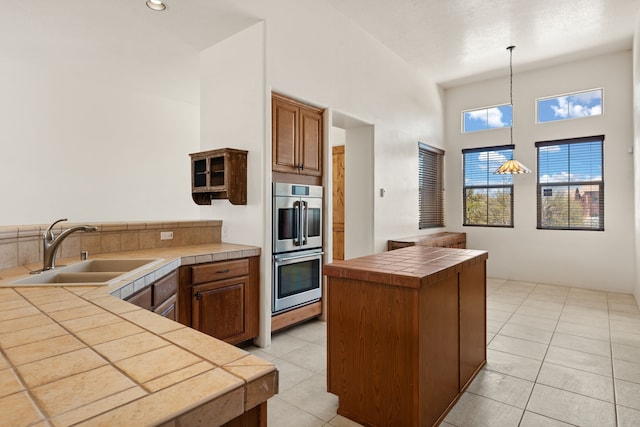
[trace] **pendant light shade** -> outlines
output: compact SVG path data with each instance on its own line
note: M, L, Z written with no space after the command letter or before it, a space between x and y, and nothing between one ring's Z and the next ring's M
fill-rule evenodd
M520 174L531 173L531 170L517 160L513 159L514 160L508 160L499 167L494 173L497 174ZM513 49L516 47L512 45L506 48L510 53L510 103L513 111L513 72L512 61ZM510 132L510 140L515 150L515 146L513 143L513 120L512 122Z
M531 170L518 161L514 159L515 160L509 160L502 164L494 173L497 174L516 174L531 173Z

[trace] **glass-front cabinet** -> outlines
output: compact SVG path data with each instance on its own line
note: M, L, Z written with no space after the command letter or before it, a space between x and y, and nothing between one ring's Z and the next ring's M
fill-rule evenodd
M233 204L246 204L247 160L247 151L228 148L224 148L190 154L192 166L192 196L195 203L201 205L210 205L212 199L227 199Z

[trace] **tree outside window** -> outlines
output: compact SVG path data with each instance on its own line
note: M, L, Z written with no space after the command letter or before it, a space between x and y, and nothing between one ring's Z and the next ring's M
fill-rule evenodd
M513 145L504 145L506 146L487 147L463 150L463 173L464 177L463 192L463 204L464 214L463 225L472 226L513 227L513 188L512 175L498 175L494 173L505 161L513 158Z

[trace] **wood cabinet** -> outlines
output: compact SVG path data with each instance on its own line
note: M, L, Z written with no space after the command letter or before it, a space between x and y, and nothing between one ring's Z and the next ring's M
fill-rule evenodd
M176 320L178 280L178 270L174 271L157 280L126 299L129 302L147 310L149 310L172 320Z
M228 199L232 204L243 205L247 203L247 151L227 148L189 154L191 158L192 182L192 197L195 203L202 205L210 205L212 199Z
M201 264L182 267L180 274L180 298L181 304L179 322L231 344L236 344L254 338L258 336L259 314L259 256L239 259Z
M296 176L312 177L299 183L321 184L322 168L323 110L306 105L274 93L272 97L272 170L276 173L290 174ZM273 180L285 181L281 177ZM294 176L291 182L297 181Z
M339 397L338 413L364 425L437 426L486 361L486 252L414 246L408 248L323 266L327 279L327 390ZM384 266L387 273L377 271L374 276L362 266L368 264ZM424 276L417 273L408 276L403 270L408 265L420 266Z

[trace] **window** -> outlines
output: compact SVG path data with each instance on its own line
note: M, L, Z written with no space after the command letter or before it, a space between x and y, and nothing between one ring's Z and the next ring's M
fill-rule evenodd
M438 227L444 227L444 198L443 163L444 151L439 149L419 142L419 165L418 169L419 177L419 229Z
M513 190L512 175L498 175L494 173L505 161L513 159L513 144L504 146L490 147L463 150L463 200L464 220L463 225L476 226L513 227Z
M483 130L508 127L512 127L512 104L505 104L492 107L488 107L480 109L463 111L462 116L462 132L465 133Z
M603 89L593 90L578 92L551 97L541 98L537 99L536 103L537 111L537 122L542 123L576 118L593 116L602 114L602 105Z
M537 229L588 230L604 231L603 147L604 135L582 138L540 142L536 143L538 155L537 214Z

